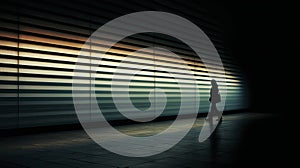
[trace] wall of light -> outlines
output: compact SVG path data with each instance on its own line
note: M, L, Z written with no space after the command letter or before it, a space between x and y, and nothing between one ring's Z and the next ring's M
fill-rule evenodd
M10 1L0 5L0 129L29 127L77 123L78 121L74 111L72 96L72 78L77 56L88 37L100 26L112 19L123 14L123 4L118 4L104 0L102 3L78 1L71 4L61 1L45 1L39 3L32 1ZM134 59L133 65L142 63L146 65L166 67L172 67L180 72L181 64L186 63L195 73L201 95L201 106L198 111L203 113L208 111L209 107L208 101L210 86L210 79L207 75L206 68L199 58L197 58L191 49L181 42L171 37L152 33L138 34L124 39L114 46L103 60L101 69L102 73L98 73L96 79L96 94L108 120L121 119L113 104L109 90L109 82L112 77L112 73L119 62L131 52L145 47L158 46L169 50L181 56L184 62L163 53L145 53L137 55L131 55ZM199 27L204 27L210 31L206 32L217 48L223 62L226 73L227 99L225 110L233 110L242 109L247 107L245 92L245 85L242 73L238 65L223 46L219 37L222 32L214 20L206 20L205 11L197 11L201 14L193 15L188 11L181 11L185 14L194 17ZM147 97L149 90L154 87L162 87L168 91L169 105L164 115L175 115L177 106L180 101L176 85L166 72L143 71L132 82L131 90L132 100L136 107L143 109L147 107L149 102ZM105 38L98 41L87 50L87 59L94 59L91 55L110 39ZM126 2L132 4L131 9L151 10L151 7L146 7L140 2ZM160 5L169 10L177 11L164 2L155 1L151 6ZM90 89L90 84L88 80L82 79L83 89ZM211 66L215 68L215 78L218 78L218 67L214 67L213 60ZM184 8L192 8L187 4L179 4ZM220 89L224 88L220 83Z

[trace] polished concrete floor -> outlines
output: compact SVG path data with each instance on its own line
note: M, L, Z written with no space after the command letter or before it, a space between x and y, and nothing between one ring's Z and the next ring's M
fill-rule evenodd
M185 138L172 148L160 154L148 157L136 158L121 156L110 152L102 148L92 141L83 130L76 130L45 133L18 136L4 137L0 138L0 167L40 167L44 168L77 167L98 167L141 168L152 167L157 168L174 167L187 168L198 167L202 168L211 167L246 167L259 166L269 167L273 165L283 164L287 166L290 164L284 156L287 151L282 145L285 143L284 138L275 136L278 132L269 128L281 128L271 124L280 124L273 115L250 113L241 113L239 114L232 114L223 116L223 120L211 137L202 143L198 143L198 138L203 122L203 118L199 118ZM172 121L163 121L149 124L145 124L118 126L119 130L136 136L156 133L169 125ZM271 140L278 137L279 139Z

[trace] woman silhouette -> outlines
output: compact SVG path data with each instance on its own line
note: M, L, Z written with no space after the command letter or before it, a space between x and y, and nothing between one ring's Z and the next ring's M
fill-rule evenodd
M211 88L210 92L210 96L209 100L211 104L211 109L210 114L211 112L210 116L213 117L215 113L218 117L217 121L220 120L219 112L218 111L216 105L217 102L218 104L221 100L221 97L219 92L218 85L216 81L217 80L212 79L211 82L212 87Z

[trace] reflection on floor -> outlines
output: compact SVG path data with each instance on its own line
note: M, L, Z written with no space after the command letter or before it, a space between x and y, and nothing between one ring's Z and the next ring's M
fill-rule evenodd
M49 167L53 168L68 167L121 167L136 168L153 167L157 168L174 167L186 168L193 167L201 168L212 167L240 167L262 165L268 165L269 161L267 157L260 160L261 155L272 155L272 147L263 138L261 142L262 135L269 134L273 139L274 130L268 133L264 133L264 128L257 133L251 128L249 131L249 125L256 125L266 121L271 121L273 116L264 114L246 113L225 115L222 122L213 135L207 140L201 143L198 142L198 138L203 122L203 118L199 118L195 123L193 128L184 139L171 149L160 154L148 157L140 158L131 158L118 155L105 150L92 141L83 130L77 130L38 134L8 137L1 138L0 143L0 167ZM142 136L154 134L169 126L172 121L165 121L142 125L134 125L118 126L119 130L135 136L143 135ZM256 138L256 135L260 136ZM157 145L160 145L158 141Z

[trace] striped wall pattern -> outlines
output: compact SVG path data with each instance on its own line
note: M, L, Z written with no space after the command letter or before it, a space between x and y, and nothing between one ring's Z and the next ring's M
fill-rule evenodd
M78 0L71 3L60 1L43 0L41 1L9 1L0 5L0 129L19 128L77 123L72 97L72 79L77 57L83 45L91 34L102 25L115 18L133 12L147 10L160 10L173 13L186 17L203 29L212 41L220 54L226 73L227 94L225 111L247 108L245 81L238 65L224 46L221 38L222 32L217 22L206 17L205 9L194 8L192 4L185 4L179 1L175 5L168 1L164 2L158 0L152 1L147 5L140 1L115 1L87 2ZM210 78L207 74L205 65L187 45L175 38L167 35L152 33L141 33L126 38L119 42L106 54L107 58L102 59L101 70L97 75L95 84L98 103L108 120L126 119L117 110L112 100L110 85L114 70L124 57L131 57L131 65L140 64L154 68L145 70L135 76L130 85L130 98L137 109L145 110L150 104L148 95L150 90L157 87L165 89L168 100L163 116L176 115L179 107L180 99L179 90L173 78L168 73L154 70L158 67L165 67L173 69L179 73L185 63L194 72L200 94L200 108L196 110L200 113L208 112L209 108L208 100L210 88ZM167 53L161 52L155 53L147 51L134 55L129 55L133 52L146 47L159 47L167 49L180 56L181 59L175 58ZM93 59L93 52L97 52L97 47L101 47L110 38L106 38L96 45L91 41L91 47L86 49L86 59ZM86 78L81 81L83 85L83 90L90 89L90 80ZM187 85L192 77L181 74ZM213 60L210 66L216 70L215 77L218 80L218 67L214 67ZM224 84L220 83L220 89L224 88ZM120 82L120 90L124 86Z

